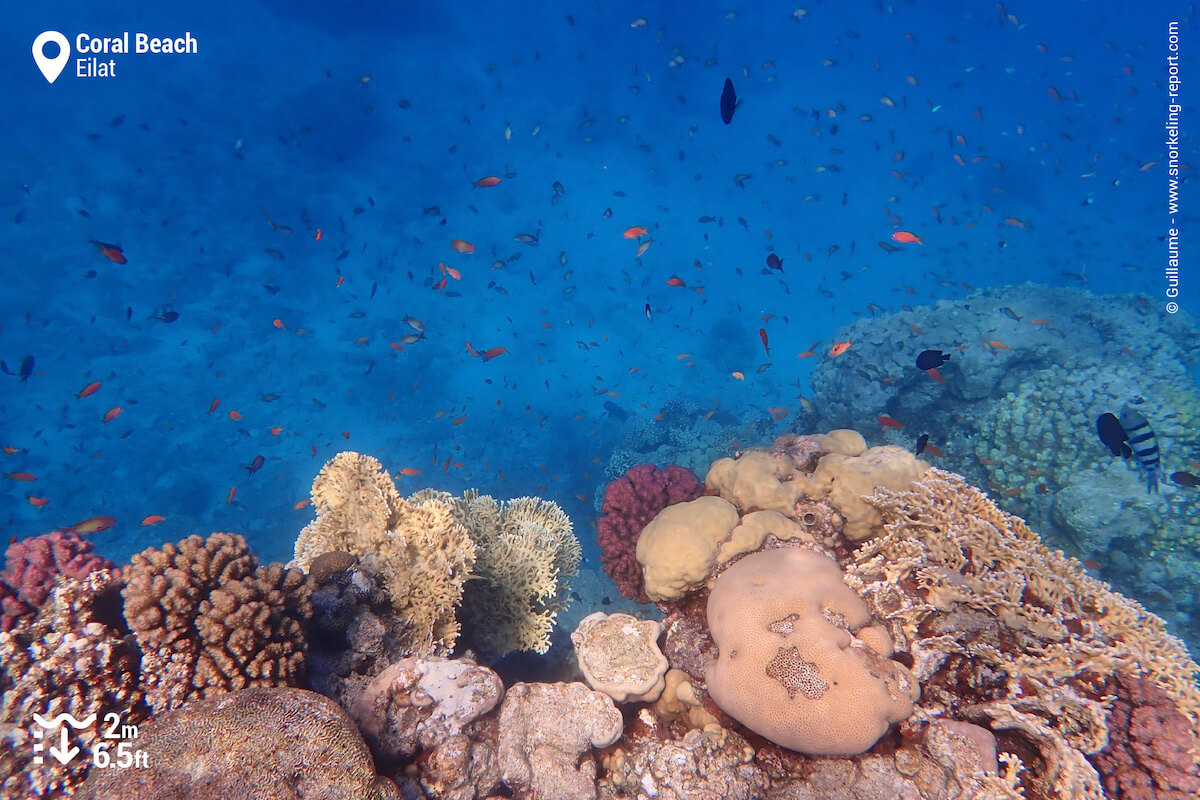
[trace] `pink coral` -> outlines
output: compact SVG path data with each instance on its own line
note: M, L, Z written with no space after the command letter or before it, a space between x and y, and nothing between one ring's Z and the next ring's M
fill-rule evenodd
M1115 677L1115 699L1108 717L1109 745L1092 760L1103 778L1105 789L1109 796L1123 800L1184 800L1200 796L1200 772L1189 751L1198 745L1197 734L1171 698L1150 680L1118 673Z
M597 543L602 548L601 560L605 570L617 585L623 596L645 603L649 601L644 591L642 571L635 555L637 542L642 530L651 519L668 506L698 498L704 493L703 486L692 472L686 468L672 465L660 470L650 463L634 467L608 485L602 505L602 516L597 525Z
M54 531L50 533L11 543L6 552L6 569L0 573L0 630L9 631L16 626L20 618L35 611L46 601L54 587L55 577L60 574L70 578L83 579L93 571L103 568L115 569L116 565L93 552L95 544L74 534Z

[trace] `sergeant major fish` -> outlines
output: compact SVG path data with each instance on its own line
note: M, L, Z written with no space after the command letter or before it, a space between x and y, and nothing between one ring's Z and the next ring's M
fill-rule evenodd
M1144 402L1140 397L1123 407L1119 419L1121 426L1128 436L1128 445L1141 466L1145 469L1147 478L1147 493L1158 493L1160 465L1159 452L1155 433L1145 417L1134 405Z

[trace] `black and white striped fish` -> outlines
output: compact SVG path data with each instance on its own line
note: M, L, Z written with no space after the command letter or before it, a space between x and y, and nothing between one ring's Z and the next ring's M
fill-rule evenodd
M1146 472L1148 493L1158 493L1160 466L1159 450L1155 433L1144 415L1128 403L1123 406L1119 419L1121 425L1128 437L1127 443L1138 462Z

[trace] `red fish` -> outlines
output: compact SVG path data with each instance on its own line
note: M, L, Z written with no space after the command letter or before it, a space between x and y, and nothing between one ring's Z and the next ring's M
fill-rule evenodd
M42 507L46 505L50 502L48 498L37 497L31 495L26 498L29 504L35 507Z
M90 383L74 396L78 398L84 398L90 396L100 389L102 384L98 380Z
M476 188L486 188L493 187L501 183L501 178L494 176L489 176L480 179L473 183L473 190Z
M839 356L846 352L851 347L853 343L849 341L845 341L833 345L830 351L830 356L835 357Z
M114 263L119 264L127 264L127 259L119 245L106 243L95 240L90 240L90 243L96 247L98 251Z
M627 239L636 239L648 234L648 230L640 226L634 226L625 230L622 235Z
M144 526L151 526L159 523L165 521L165 517L161 515L149 515L142 520L141 524Z
M770 356L768 342L768 337L767 333L764 328L760 328L758 332L766 354L766 355L769 360Z
M940 383L944 383L947 381L945 379L936 368L930 368L932 369L926 370L926 374L933 380Z
M123 411L123 407L118 406L110 409L103 415L103 422L107 423L117 418Z
M883 427L890 428L901 429L904 425L893 418L886 416L880 416L876 419Z
M682 287L686 288L686 284L684 280L676 276L673 276L666 281L667 286L678 287Z
M768 411L773 420L781 420L790 413L788 409L782 408L767 408Z
M469 341L465 342L467 351L474 357L479 357L480 354L475 350Z
M116 520L110 516L97 516L79 522L67 527L59 528L61 532L73 535L81 535L100 532L108 529L112 527L116 524Z
M32 482L37 480L36 476L27 472L10 472L5 474L5 477L20 482Z
M485 362L508 352L505 347L493 347L481 353L480 358Z
M455 251L461 254L470 254L474 253L474 244L456 238L451 241L450 245Z
M903 243L909 243L924 244L921 238L910 232L906 231L897 231L892 234L891 238L895 241Z
M927 445L924 452L925 454L940 458L944 457L944 453L940 449L933 445Z

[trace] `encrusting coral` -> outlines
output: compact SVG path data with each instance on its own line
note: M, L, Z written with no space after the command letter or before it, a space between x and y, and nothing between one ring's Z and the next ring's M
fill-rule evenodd
M616 703L635 702L652 702L658 699L666 685L664 677L669 664L656 643L663 629L659 622L652 620L640 620L627 614L596 612L582 619L571 636L580 668L589 687L609 695Z
M410 499L446 504L459 524L465 527L478 555L473 576L463 598L462 621L472 646L488 661L518 650L546 653L556 617L570 597L568 579L576 575L582 552L569 518L557 504L534 497L521 497L501 503L490 497L470 490L460 497L432 490L422 490Z
M456 520L448 503L431 495L402 500L392 480L376 458L345 451L327 462L314 480L311 496L317 516L298 536L292 565L307 571L318 557L330 552L343 552L357 558L362 568L377 575L390 596L396 613L405 623L405 649L412 654L448 653L454 646L460 631L456 613L463 596L463 585L476 561L476 548L465 528Z
M304 672L306 640L303 624L311 616L310 589L303 574L276 564L259 567L242 536L216 532L205 539L195 535L175 545L165 544L162 549L150 548L134 556L124 571L124 614L142 652L143 681L147 703L156 711L171 710L190 700L244 688L296 685Z

